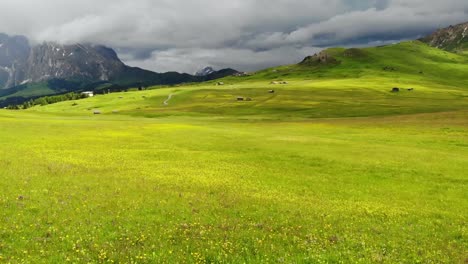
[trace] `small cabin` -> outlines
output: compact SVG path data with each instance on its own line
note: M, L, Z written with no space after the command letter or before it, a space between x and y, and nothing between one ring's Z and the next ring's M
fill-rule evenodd
M81 95L88 97L93 97L94 96L94 92L90 91L84 91L86 92L82 92Z

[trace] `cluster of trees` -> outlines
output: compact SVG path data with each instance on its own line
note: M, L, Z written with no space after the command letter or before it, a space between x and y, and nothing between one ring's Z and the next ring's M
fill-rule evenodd
M64 101L76 100L85 98L88 96L87 95L79 93L72 92L60 95L48 96L38 98L27 101L22 104L18 105L11 105L6 108L11 109L27 109L34 106L38 105L42 105L42 106L56 103Z

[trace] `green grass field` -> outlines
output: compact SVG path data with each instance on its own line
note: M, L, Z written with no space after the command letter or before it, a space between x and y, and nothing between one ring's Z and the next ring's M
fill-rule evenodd
M330 50L342 63L337 66L284 66L259 72L252 76L224 78L225 85L217 86L212 82L178 87L120 93L32 108L25 111L0 111L0 180L0 263L362 263L465 263L468 259L468 93L467 58L411 42L387 47L366 49L356 57L346 57L341 49ZM270 81L282 79L289 84L271 86ZM388 65L397 68L390 73L381 69ZM402 87L400 93L391 93L392 87ZM251 101L237 101L237 97L251 98ZM92 115L98 109L102 115Z

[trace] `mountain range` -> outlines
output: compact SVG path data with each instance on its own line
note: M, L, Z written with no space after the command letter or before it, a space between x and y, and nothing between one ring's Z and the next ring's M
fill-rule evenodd
M158 85L170 85L191 82L200 82L220 78L238 73L232 69L214 70L206 71L198 76L175 72L159 73L125 65L118 57L117 53L112 49L102 45L80 44L65 45L52 42L46 42L36 45L31 45L28 39L23 36L9 36L5 34L0 34L0 100L16 103L31 97L88 89L94 90L105 87L107 89L122 89L128 87Z
M229 76L238 76L242 74L230 68L216 71L211 67L206 67L193 75L175 72L159 73L125 65L118 57L117 53L112 49L103 45L83 44L64 45L51 42L46 42L36 45L31 45L27 38L22 36L9 36L5 34L0 34L0 106L21 103L32 98L75 91L92 90L96 92L104 90L121 90L131 87L138 87L154 85L169 85L192 82L200 82L217 79ZM452 52L463 53L468 52L468 22L439 30L419 40L430 46ZM309 56L300 64L305 65L335 64L340 62L323 52L313 56ZM347 56L355 56L358 49L350 49Z

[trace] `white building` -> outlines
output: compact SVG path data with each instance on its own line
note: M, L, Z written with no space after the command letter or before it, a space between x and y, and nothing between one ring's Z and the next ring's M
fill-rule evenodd
M84 91L86 92L82 92L81 94L86 96L89 97L93 97L94 96L94 92L90 91Z

